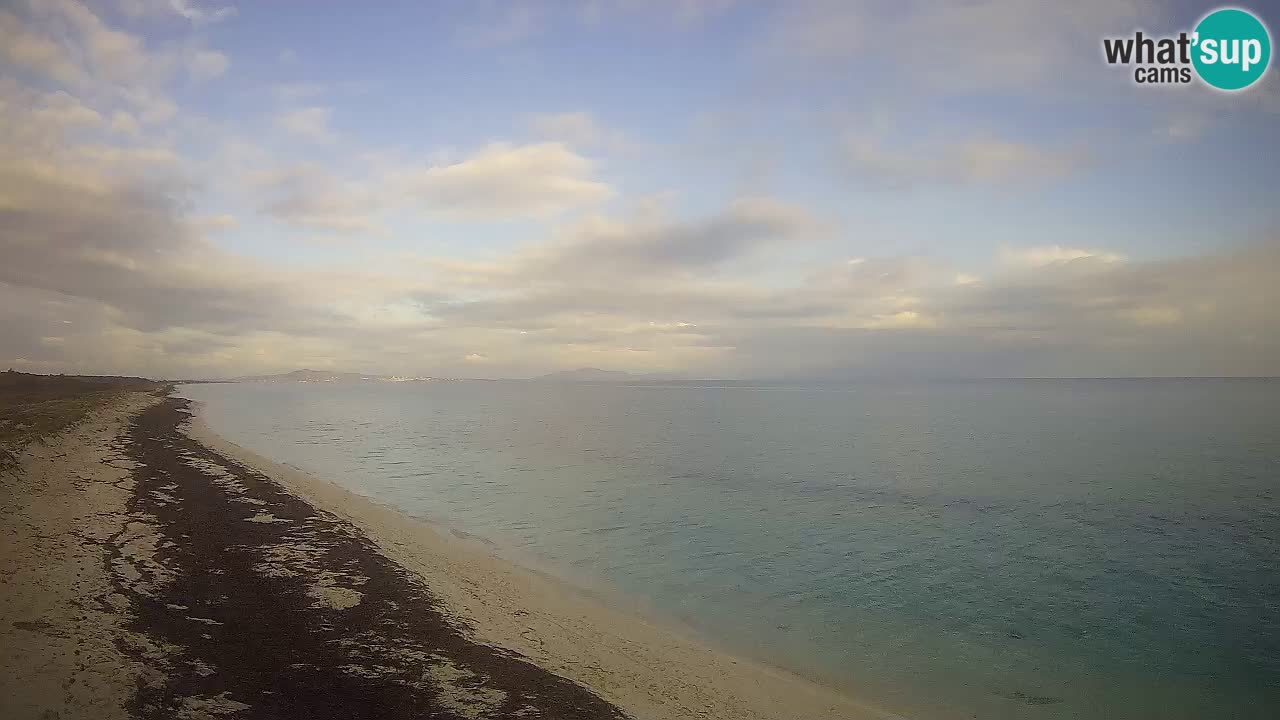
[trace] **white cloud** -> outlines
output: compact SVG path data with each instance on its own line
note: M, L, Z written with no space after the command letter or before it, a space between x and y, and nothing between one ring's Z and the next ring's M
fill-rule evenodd
M220 77L225 73L231 63L226 55L220 52L205 50L200 50L193 52L188 61L188 68L193 80L205 80Z
M191 223L196 227L206 231L213 231L239 228L239 221L234 215L226 214L218 214L214 215L199 216L191 218Z
M215 23L235 17L238 12L234 6L211 2L199 2L195 0L116 0L123 12L132 17L178 16L197 24Z
M307 99L322 94L325 90L325 86L318 83L290 83L276 86L274 90L276 97L282 102L291 103Z
M614 194L608 184L592 179L592 162L561 143L545 143L526 145L492 143L463 161L403 173L401 182L408 192L432 211L458 217L496 219L525 216L550 217L573 209L599 204Z
M1183 143L1192 142L1199 139L1209 126L1209 118L1201 114L1181 113L1171 117L1163 118L1163 122L1155 129L1153 134L1157 140L1170 143Z
M53 27L66 26L75 33L75 42L85 54L84 69L97 80L123 84L134 83L155 73L159 68L147 51L141 37L109 27L87 7L74 0L51 0L35 5L35 16L38 22L47 23Z
M168 0L168 3L175 13L190 20L197 22L216 22L234 17L237 13L235 7L231 6L212 7L208 9L193 0Z
M1020 248L1003 248L999 256L1001 263L1008 266L1027 268L1036 268L1078 261L1112 264L1122 262L1123 257L1115 253L1105 251L1050 245Z
M605 132L590 113L582 112L566 112L562 113L550 113L534 115L529 122L536 133L545 139L564 142L577 146L589 146L599 143L605 136Z
M0 58L6 63L33 71L65 85L75 85L83 82L84 74L81 68L69 57L55 40L28 27L15 14L0 9Z
M545 140L563 142L573 147L593 151L601 152L612 157L629 156L635 154L640 145L627 137L623 131L605 126L591 113L578 111L572 112L534 114L529 119L530 128L539 137Z
M312 142L324 144L334 142L336 135L330 126L332 112L331 108L312 106L287 111L277 114L274 121L277 126L298 137Z
M120 110L113 113L110 126L111 131L115 133L133 138L139 137L140 131L139 123L133 115L123 110Z
M104 123L104 119L99 112L85 105L77 98L64 91L59 91L44 95L36 112L37 121L52 123L63 128L88 127L99 127Z
M225 72L229 62L225 55L212 49L203 49L191 36L149 47L142 34L112 26L96 13L97 8L74 0L47 0L16 5L12 10L0 10L0 60L50 81L102 114L112 116L121 110L143 124L166 123L177 114L177 107L169 95L169 86L183 74L197 80L212 78ZM141 0L133 5L127 4L121 9L142 19L175 12L172 5ZM126 126L117 126L119 133L130 134Z
M140 37L108 26L86 6L74 0L46 0L28 5L22 14L0 10L0 52L6 60L40 74L70 89L84 89L93 84L102 88L112 84L127 85L152 80L164 63L149 55Z
M135 116L145 124L151 125L167 123L177 115L178 107L170 98L163 94L147 88L138 87L121 89L122 94L135 109Z

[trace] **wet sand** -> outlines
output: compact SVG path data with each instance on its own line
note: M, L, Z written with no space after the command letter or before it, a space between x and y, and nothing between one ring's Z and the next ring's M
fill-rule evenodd
M609 607L554 580L499 559L481 545L458 539L338 487L260 458L221 439L190 415L190 401L131 393L71 430L21 454L19 468L10 472L16 500L3 517L17 539L0 556L5 574L0 608L0 717L465 718L892 718L794 675L717 652L679 633Z

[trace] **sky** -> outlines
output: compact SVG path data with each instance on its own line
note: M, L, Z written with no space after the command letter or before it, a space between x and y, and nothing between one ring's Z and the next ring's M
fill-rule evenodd
M0 364L23 371L217 378L306 368L439 377L525 377L579 367L732 379L940 377L1280 375L1280 70L1235 94L1200 85L1141 86L1102 59L1102 38L1189 30L1215 4L1148 0L909 2L834 0L465 0L430 2L223 2L219 0L0 0ZM1266 22L1280 23L1280 3L1248 3Z

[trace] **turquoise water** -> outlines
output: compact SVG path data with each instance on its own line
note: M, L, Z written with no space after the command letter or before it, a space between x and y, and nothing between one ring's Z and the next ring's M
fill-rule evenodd
M209 424L232 441L412 513L484 537L576 581L598 583L636 598L655 613L682 621L726 648L801 672L914 718L1274 718L1280 711L1280 382L1262 380L1055 380L807 387L688 388L488 382L356 385L205 385L181 387L181 394L205 402Z

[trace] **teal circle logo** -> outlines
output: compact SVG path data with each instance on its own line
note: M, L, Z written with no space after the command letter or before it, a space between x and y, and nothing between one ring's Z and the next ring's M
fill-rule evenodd
M1266 26L1256 17L1247 11L1235 8L1223 8L1215 11L1204 17L1196 27L1193 36L1193 64L1200 78L1214 88L1229 91L1244 89L1255 83L1267 70L1271 54L1271 41Z

